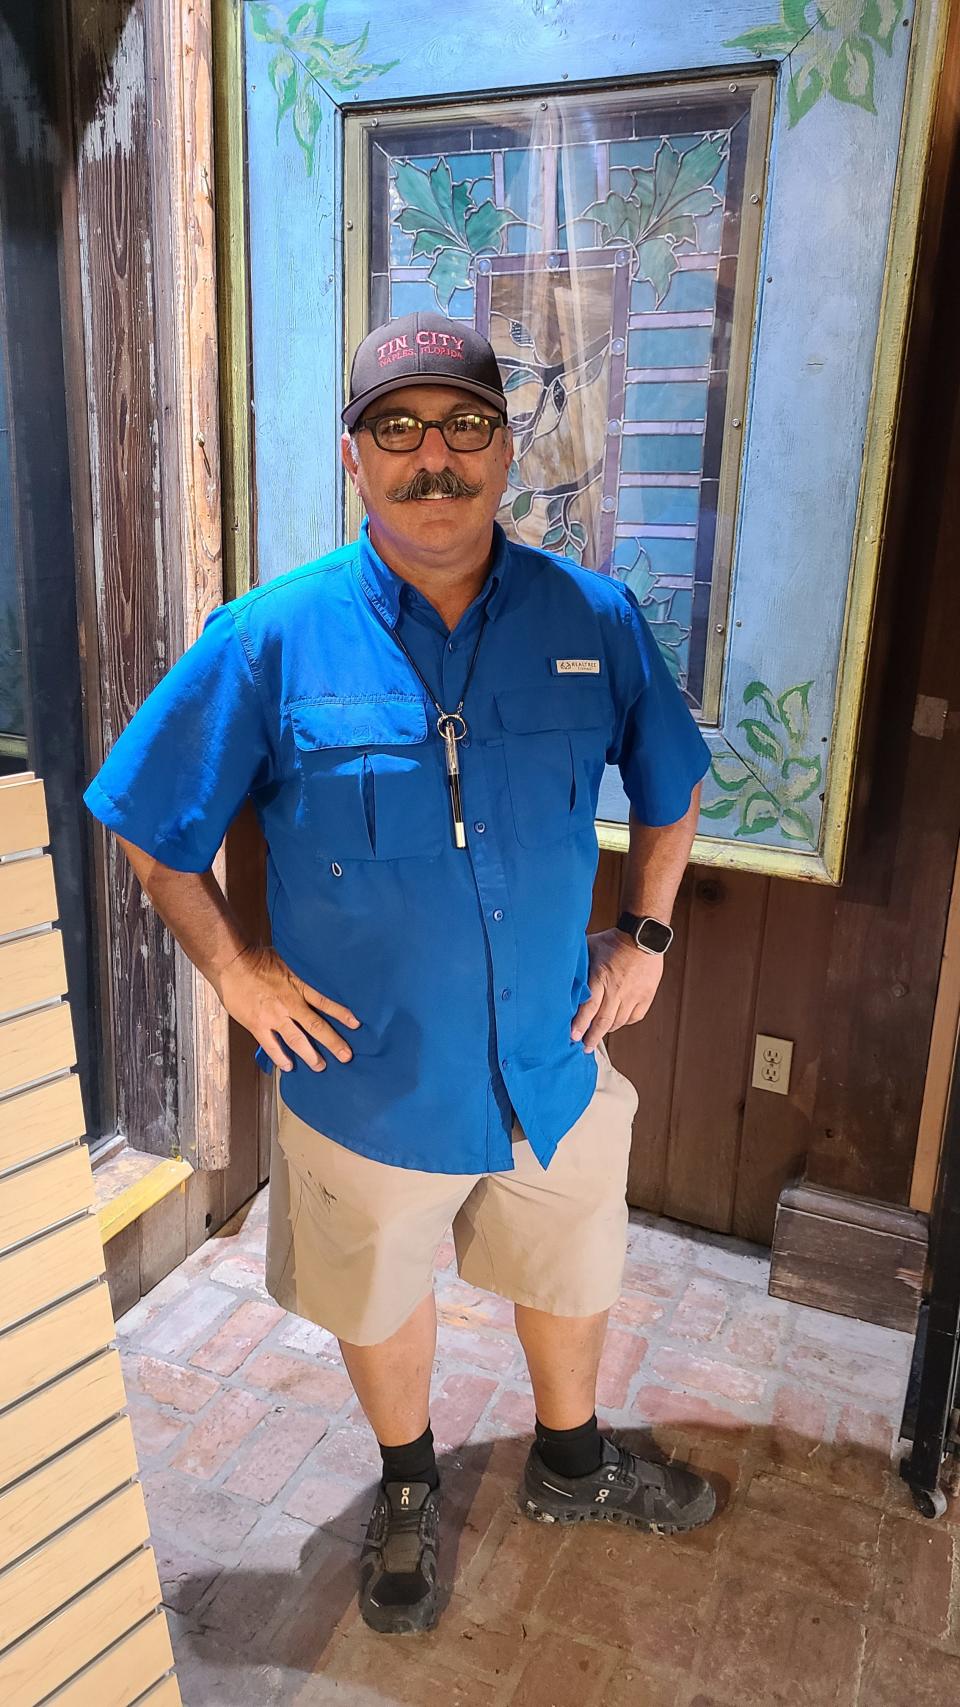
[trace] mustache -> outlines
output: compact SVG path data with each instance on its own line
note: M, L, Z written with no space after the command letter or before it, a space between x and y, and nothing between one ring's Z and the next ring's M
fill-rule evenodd
M426 498L436 495L452 498L471 497L479 494L483 486L482 481L475 484L469 482L450 468L436 473L425 470L419 470L405 482L389 491L386 495L390 502L403 502Z

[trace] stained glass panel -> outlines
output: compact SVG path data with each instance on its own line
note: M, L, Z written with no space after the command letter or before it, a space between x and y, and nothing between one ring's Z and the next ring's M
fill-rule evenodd
M707 80L674 96L646 87L585 100L582 95L348 118L355 140L355 191L366 212L366 266L347 273L370 281L362 299L354 291L351 347L370 326L415 309L434 308L469 321L490 338L504 372L516 454L499 518L511 536L622 580L633 590L689 703L705 723L717 718L724 641L756 254L740 253L740 211L744 195L759 199L761 185L745 182L756 83L733 86ZM766 138L749 156L763 163Z

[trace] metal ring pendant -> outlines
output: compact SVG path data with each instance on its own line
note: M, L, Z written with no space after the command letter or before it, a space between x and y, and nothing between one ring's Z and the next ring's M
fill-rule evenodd
M437 727L441 737L446 738L448 731L452 736L455 741L465 738L467 731L467 726L462 714L448 714L444 713L438 718ZM444 726L458 722L461 726L459 732L452 730L447 730Z

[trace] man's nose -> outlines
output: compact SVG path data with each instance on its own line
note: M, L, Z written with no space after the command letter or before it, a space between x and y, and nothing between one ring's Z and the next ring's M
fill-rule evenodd
M431 472L440 472L449 465L450 451L438 426L429 426L426 431L420 450L421 465Z

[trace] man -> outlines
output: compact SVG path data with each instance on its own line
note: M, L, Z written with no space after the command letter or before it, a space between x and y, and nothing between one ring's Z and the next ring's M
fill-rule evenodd
M598 1433L594 1390L609 1309L621 1290L627 1223L625 1180L637 1091L610 1063L605 1035L645 1016L660 982L672 907L692 841L708 751L632 597L618 582L509 540L495 521L513 455L501 376L490 344L463 323L417 313L371 332L354 355L341 457L368 513L358 541L222 606L132 719L84 799L117 834L147 895L232 1014L258 1041L257 1061L276 1076L278 1127L271 1168L267 1285L279 1303L333 1331L384 1462L362 1556L360 1605L377 1631L420 1631L434 1623L440 1489L428 1417L436 1333L433 1278L435 1251L452 1223L460 1276L511 1299L536 1401L536 1429L519 1496L522 1511L541 1522L613 1519L656 1532L693 1528L713 1516L714 1490L686 1467L651 1465ZM229 823L249 795L267 838L272 947L247 942L209 868ZM585 938L597 857L594 815L606 762L618 765L632 806L624 911L616 929Z

